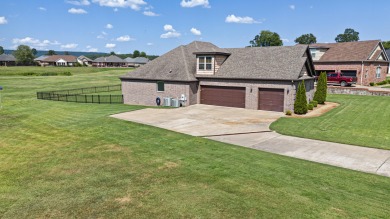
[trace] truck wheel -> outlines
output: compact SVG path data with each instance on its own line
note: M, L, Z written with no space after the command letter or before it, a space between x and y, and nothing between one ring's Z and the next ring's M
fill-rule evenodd
M340 82L341 87L343 87L347 86L347 83L345 81L341 81L341 84Z

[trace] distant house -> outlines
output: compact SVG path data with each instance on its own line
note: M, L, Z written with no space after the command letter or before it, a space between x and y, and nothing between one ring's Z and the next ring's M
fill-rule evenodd
M389 64L389 57L384 48L380 40L372 40L370 41L347 42L341 43L326 43L310 44L310 50L317 75L320 72L339 72L349 76L356 76L358 80L356 84L365 85L369 85L370 81L376 83L385 80L388 72Z
M86 57L82 55L83 56L79 56L77 59L77 60L81 65L92 66L92 64L93 60L88 58L89 57Z
M36 61L39 65L44 66L75 66L75 65L78 61L77 62L77 57L70 55L54 55L50 56L41 56L33 60Z
M100 57L94 60L93 59L92 66L97 67L126 67L126 61L122 59L117 56L113 55L111 55L107 57Z
M133 59L129 57L125 59L126 63L127 66L130 67L137 67L147 64L150 60L148 58L142 57L137 57Z
M123 98L125 104L156 105L156 99L161 97L161 101L168 97L181 99L184 105L203 104L282 112L294 109L294 101L298 84L304 81L308 100L312 100L314 92L314 68L308 45L265 47L255 47L226 49L220 48L211 43L195 41L187 45L183 45L176 48L121 77Z
M0 57L0 66L12 66L16 65L16 58L11 54L7 55L9 54L1 54Z

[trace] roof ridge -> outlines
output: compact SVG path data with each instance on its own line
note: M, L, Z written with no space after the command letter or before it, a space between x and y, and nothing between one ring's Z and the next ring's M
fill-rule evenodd
M186 74L187 72L187 79L189 79L189 77L188 77L190 74L188 67L188 65L185 52L184 50L184 46L180 46L181 48L181 50L184 62L185 68Z

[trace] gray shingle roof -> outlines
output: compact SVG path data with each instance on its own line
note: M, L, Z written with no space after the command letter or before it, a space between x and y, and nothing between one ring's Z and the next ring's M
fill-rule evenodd
M196 81L198 77L222 78L243 79L268 79L287 80L298 79L305 62L309 59L305 55L308 50L308 45L302 45L279 47L254 47L231 49L221 49L210 43L196 41L184 46L180 46L153 60L136 70L121 77L123 79L138 79L184 81ZM217 73L209 76L201 75L196 75L196 53L213 50L214 49L231 55L226 60L221 66Z
M134 60L135 63L141 64L145 64L150 61L149 60L149 59L144 57L136 57Z
M126 62L122 59L114 55L111 55L107 57L101 57L97 58L92 62L101 62L116 63L122 63Z
M1 54L0 57L0 61L16 61L16 58L11 54L7 55L9 54Z
M134 63L134 59L130 57L128 57L123 60L127 63Z
M48 57L47 55L43 55L39 56L39 57L34 59L34 61L42 61Z
M83 55L79 56L77 59L81 60L85 59L87 61L93 61L93 60Z
M390 49L387 49L386 52L388 57L390 58Z

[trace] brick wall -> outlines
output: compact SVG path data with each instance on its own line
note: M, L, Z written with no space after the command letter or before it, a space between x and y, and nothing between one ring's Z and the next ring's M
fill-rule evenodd
M165 90L162 92L157 92L157 81L151 81L129 80L122 80L122 93L124 97L124 104L146 105L151 106L156 106L156 98L159 96L162 102L164 97L180 98L182 93L187 97L187 101L186 105L193 104L197 102L197 95L196 97L197 90L197 86L195 82L165 82Z
M346 87L328 87L327 90L328 93L333 94L345 94L358 95L377 96L390 96L390 91L383 91L369 90L369 88L364 88Z
M388 69L388 63L382 62L364 62L363 69L363 75L362 72L362 67L361 63L314 63L315 65L315 70L330 70L334 71L339 72L342 70L355 70L357 73L357 84L362 85L369 85L370 82L374 82L376 83L385 80L387 75ZM381 68L381 76L380 78L376 78L376 69L379 65Z

